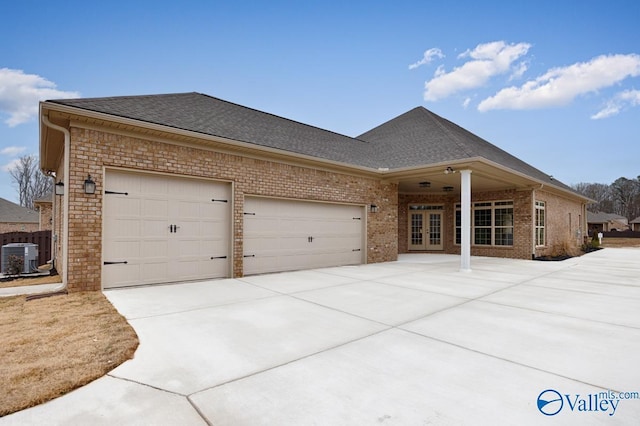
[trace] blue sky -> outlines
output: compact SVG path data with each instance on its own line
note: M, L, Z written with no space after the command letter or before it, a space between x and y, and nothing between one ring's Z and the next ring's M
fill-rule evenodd
M458 124L569 185L580 182L610 183L619 177L636 178L640 172L640 1L466 1L444 2L420 1L187 1L50 1L3 2L0 31L0 197L16 201L16 191L11 185L8 170L19 155L38 153L37 104L43 99L185 92L196 91L354 137L416 106L422 106Z

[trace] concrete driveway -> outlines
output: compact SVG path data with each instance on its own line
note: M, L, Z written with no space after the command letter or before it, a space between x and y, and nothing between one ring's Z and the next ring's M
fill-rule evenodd
M640 413L640 341L640 249L607 249L563 262L539 262L473 257L471 274L458 272L459 257L446 255L403 255L398 262L285 273L224 280L108 291L106 295L134 327L141 341L134 358L97 381L51 402L0 419L0 424L83 424L278 425L575 424L637 424Z

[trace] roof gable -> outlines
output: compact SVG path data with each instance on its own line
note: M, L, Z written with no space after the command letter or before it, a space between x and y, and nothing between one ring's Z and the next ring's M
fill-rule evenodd
M39 214L36 212L14 203L3 198L0 198L0 222L7 223L39 223Z
M481 157L510 169L517 171L542 182L546 182L570 190L572 189L541 171L483 139L450 121L439 116L423 107L417 107L367 132L361 134L358 138L372 143L376 148L378 158L387 160L387 166L391 169L475 158Z
M474 134L422 107L415 108L355 138L350 137L229 102L203 94L193 92L173 94L54 100L47 102L174 128L309 156L355 166L377 169L387 169L418 168L449 161L483 158L536 180L576 194L571 188Z

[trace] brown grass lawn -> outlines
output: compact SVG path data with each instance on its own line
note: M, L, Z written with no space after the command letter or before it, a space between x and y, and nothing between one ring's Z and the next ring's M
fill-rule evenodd
M115 309L101 292L85 292L60 295L27 301L24 296L0 298L0 417L16 411L48 401L95 380L132 357L138 345L137 335L127 322Z
M640 238L613 238L609 237L607 238L603 238L603 242L602 247L618 248L635 247L640 247Z

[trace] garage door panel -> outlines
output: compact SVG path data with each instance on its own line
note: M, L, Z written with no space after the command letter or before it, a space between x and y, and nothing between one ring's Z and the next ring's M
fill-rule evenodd
M159 219L151 218L143 221L141 219L136 225L141 232L139 232L140 236L144 238L152 238L157 237L161 238L166 239L168 232L168 227L165 219ZM133 228L134 224L131 220L128 227Z
M118 196L115 194L109 194L109 198L114 198L117 202L106 203L104 212L106 217L113 217L117 214L117 217L124 217L128 216L137 217L141 214L141 200L137 198L129 198L122 196Z
M132 264L118 264L114 265L110 265L109 268L103 268L103 281L108 282L115 282L120 283L124 286L131 285L139 285L140 283L137 278L137 277L141 276L140 269L140 265Z
M156 195L162 195L163 199L168 193L168 180L149 175L145 176L140 175L134 178L135 181L139 182L139 192L145 194L149 196Z
M136 258L140 257L141 250L141 241L136 239L134 240L129 237L126 239L121 239L117 245L105 246L104 253L104 257L109 259L112 261L122 261L125 259L129 259Z
M245 201L244 232L244 274L251 274L351 264L359 264L363 262L363 207L336 204L262 198L247 197Z
M124 194L104 193L103 261L109 262L114 259L128 262L126 266L109 264L103 265L103 284L105 288L122 286L224 277L228 277L230 269L230 201L231 189L230 184L187 178L118 171L106 171L105 187L107 191L128 193ZM224 257L224 259L213 262L210 257ZM213 202L214 196L227 202Z
M142 207L142 211L139 213L146 218L158 217L159 218L166 218L169 213L169 208L167 200L153 199L148 198L143 200Z

